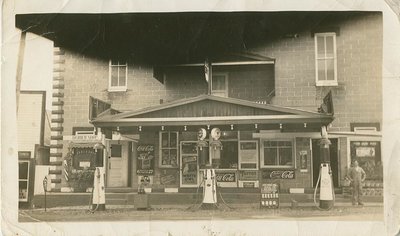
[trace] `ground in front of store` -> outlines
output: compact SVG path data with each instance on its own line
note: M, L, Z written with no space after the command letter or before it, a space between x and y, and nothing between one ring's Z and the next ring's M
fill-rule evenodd
M218 208L214 210L203 210L197 205L158 205L145 210L138 210L133 208L133 206L119 205L114 205L106 206L106 211L91 211L88 206L64 207L49 208L45 212L44 208L19 210L19 222L68 222L101 221L141 221L164 220L170 221L185 220L297 220L311 220L334 221L340 220L359 221L383 221L383 204L377 203L368 203L363 206L353 206L350 204L339 204L329 210L321 210L311 204L294 207L288 206L282 206L277 209L262 208L257 204L230 205L220 204Z

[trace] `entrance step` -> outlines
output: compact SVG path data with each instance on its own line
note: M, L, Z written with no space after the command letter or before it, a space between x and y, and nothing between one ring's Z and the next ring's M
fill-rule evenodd
M106 200L106 205L126 205L128 204L129 196L128 194L106 194L105 198Z

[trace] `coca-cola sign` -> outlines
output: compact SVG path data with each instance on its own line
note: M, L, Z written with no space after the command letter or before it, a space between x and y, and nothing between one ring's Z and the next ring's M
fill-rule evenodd
M236 172L224 172L220 173L216 173L216 176L217 182L236 182Z
M262 175L263 179L293 179L295 178L295 174L294 170L264 170Z
M153 175L154 173L154 145L148 144L139 144L137 148L137 167L136 173L140 175Z

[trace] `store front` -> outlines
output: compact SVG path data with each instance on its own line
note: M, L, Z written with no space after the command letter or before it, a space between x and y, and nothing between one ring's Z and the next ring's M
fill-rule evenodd
M228 188L258 188L263 182L279 182L283 188L300 187L312 187L311 139L306 136L292 135L296 133L317 135L322 127L328 125L334 118L330 115L274 106L257 104L253 102L235 99L218 97L210 95L203 95L198 97L173 102L134 112L127 112L98 118L92 121L94 125L104 131L108 130L113 132L112 137L106 137L107 155L106 161L107 171L107 187L130 187L137 188L144 178L148 182L147 189L187 189L200 187L203 182L203 171L207 168L216 168L216 176L219 187ZM134 140L126 141L126 136L136 136Z

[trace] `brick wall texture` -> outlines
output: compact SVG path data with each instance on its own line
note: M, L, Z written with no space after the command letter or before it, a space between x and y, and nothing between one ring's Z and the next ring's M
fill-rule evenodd
M273 87L273 80L275 76L275 96L272 100L272 104L304 109L312 111L316 111L327 92L332 89L334 102L335 118L331 131L350 131L350 122L381 122L382 118L382 15L375 13L356 15L345 19L339 19L331 24L339 28L340 33L337 37L337 60L338 86L326 87L316 87L315 82L315 52L314 39L309 31L300 32L298 38L284 38L249 49L249 51L277 59L274 66L244 69L244 72L232 70L229 75L229 96L251 100L265 100ZM87 57L82 54L66 50L65 57L65 96L64 135L70 135L73 126L88 126L88 111L89 95L111 103L114 108L122 111L133 110L159 104L161 100L165 102L207 93L207 85L203 77L203 69L183 69L167 71L165 84L161 83L153 77L153 68L149 65L145 65L135 62L129 62L128 71L128 92L108 92L108 60ZM216 68L214 72L222 72L224 67Z

